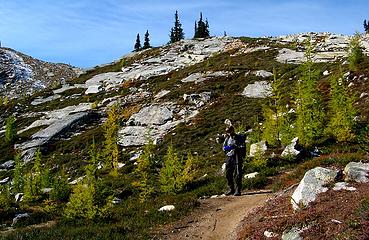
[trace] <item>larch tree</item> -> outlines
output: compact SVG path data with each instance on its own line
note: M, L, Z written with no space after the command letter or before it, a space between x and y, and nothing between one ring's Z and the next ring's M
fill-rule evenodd
M313 48L309 39L306 44L306 50L305 54L306 62L301 65L302 74L300 78L297 83L297 93L295 97L296 111L296 125L297 135L301 144L307 147L312 145L315 141L317 139L323 135L324 127L324 121L325 115L322 103L321 96L320 92L318 88L318 72L314 69L312 57L313 52Z
M118 166L119 154L119 150L117 142L117 136L119 124L118 125L119 117L119 109L117 104L113 104L110 108L108 112L108 116L107 120L104 125L104 131L105 131L104 135L105 137L103 154L105 161L106 167L111 170L111 174L114 176L118 176Z
M354 102L354 98L349 95L347 87L344 82L342 74L339 76L334 76L331 78L330 85L329 116L329 121L327 130L329 134L335 138L339 142L345 142L353 140L355 136L354 133L354 119L356 112L353 106Z

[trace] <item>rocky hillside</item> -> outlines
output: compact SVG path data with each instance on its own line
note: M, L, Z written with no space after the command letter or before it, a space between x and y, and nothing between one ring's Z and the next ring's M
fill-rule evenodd
M313 60L319 76L319 88L325 101L329 99L329 79L342 72L352 94L357 96L355 103L358 124L368 124L369 62L367 55L356 72L348 71L347 52L350 36L326 33L311 33L271 38L245 38L218 37L206 39L184 40L177 43L130 54L113 63L91 69L75 78L75 70L69 66L44 63L6 49L1 49L1 74L0 83L4 92L13 97L22 92L21 86L31 86L31 92L47 87L40 93L0 106L0 123L3 128L0 132L0 184L10 183L14 172L14 154L19 151L26 165L25 169L30 169L37 149L41 149L45 166L50 170L51 174L57 174L63 169L68 176L69 183L74 184L82 180L85 175L84 170L92 142L96 142L97 148L102 151L106 128L102 127L111 106L117 104L120 110L117 140L119 147L119 173L121 178L112 180L103 167L103 159L99 164L99 174L107 190L103 194L113 194L115 207L110 220L117 229L117 237L121 227L124 236L134 237L136 227L142 229L141 237L145 238L150 231L148 218L161 224L168 218L170 222L196 205L196 199L204 195L217 194L226 187L219 173L224 156L217 139L225 128L224 119L231 119L239 131L253 128L263 117L261 108L271 94L271 83L274 69L283 82L283 91L289 93L294 91L296 83L301 75L300 64L304 62L305 40L310 37L315 47ZM196 179L187 192L176 195L161 195L155 184L155 197L150 205L140 208L136 205L139 194L134 187L137 180L136 161L142 154L142 148L150 139L154 141L157 157L154 173L162 166L162 159L169 145L173 146L182 157L191 153L198 157ZM254 182L252 188L264 187L272 181L273 175L281 174L300 163L315 158L313 154L302 154L295 163L279 158L284 149L269 149L273 154L264 173L259 175L267 182ZM15 116L17 136L14 146L5 143L5 120L11 116ZM183 207L178 214L156 216L156 207L172 201ZM315 144L321 153L341 152L329 140ZM2 223L5 229L10 226L9 219L24 212L38 216L32 209L15 210ZM110 231L107 226L99 233L85 226L79 226L74 234L93 231L97 234L106 234ZM369 53L369 35L362 35L361 42L365 56ZM359 151L356 142L352 149L347 144L346 151ZM62 234L64 227L60 226L51 234ZM130 225L126 222L133 217L139 219ZM58 87L46 88L55 82L62 84ZM246 172L254 170L246 164ZM286 188L288 180L279 185ZM357 160L366 154L361 151ZM140 213L132 216L132 212Z
M0 95L12 98L28 95L32 95L34 93L47 88L61 84L70 79L75 78L81 71L79 69L66 64L57 64L45 62L26 55L9 48L0 48Z

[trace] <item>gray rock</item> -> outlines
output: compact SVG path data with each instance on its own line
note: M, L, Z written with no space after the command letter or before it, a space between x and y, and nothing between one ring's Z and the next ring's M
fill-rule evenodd
M164 97L165 96L171 92L168 90L162 90L154 96L155 99L159 99Z
M254 72L253 73L258 77L267 78L273 76L273 73L263 70L259 70Z
M17 193L15 196L15 202L17 203L22 201L23 199L24 193Z
M112 201L113 204L118 204L122 202L122 199L115 197Z
M156 125L162 125L173 118L173 111L171 106L169 105L159 105L153 104L155 105L150 105L143 108L137 113L131 116L129 120L129 122L134 122L136 126L137 125L149 126Z
M199 108L205 105L206 103L206 102L210 101L211 97L211 92L202 92L204 93L196 94L184 94L183 99L188 102L188 103L193 104L198 108Z
M296 147L298 143L298 138L294 138L291 142L291 144L287 146L286 146L281 155L282 158L295 157L299 155L300 153L301 152L297 150Z
M319 193L325 192L329 189L323 186L327 184L332 183L337 175L337 171L319 167L310 170L306 172L304 177L292 195L291 202L294 209L295 210L299 209L300 205L307 206L311 202L315 201L316 198Z
M283 233L282 238L282 240L300 240L304 239L300 236L301 230L299 228L293 227L291 230L285 233Z
M252 172L254 173L245 174L244 177L246 179L250 179L254 178L258 175L260 174L257 172Z
M12 226L14 226L18 223L27 219L31 216L30 215L29 213L24 213L22 214L16 214L15 218L13 219Z
M265 141L260 141L262 142L255 143L250 145L250 152L249 156L252 157L254 157L257 152L257 151L261 151L262 154L264 154L267 149L267 146Z
M272 95L272 89L271 84L265 81L260 81L252 84L249 84L244 90L241 95L251 98L265 98Z
M276 58L277 61L281 63L299 64L303 62L304 60L304 52L298 52L290 49L284 48L282 49L280 49L279 52L278 56Z
M5 178L1 180L0 179L0 184L6 184L9 180L11 178L7 177Z
M16 163L12 160L8 160L10 161L7 161L4 163L0 165L0 169L6 169L8 170L14 168L15 164Z
M369 177L369 163L353 162L351 162L347 164L344 170L345 177L345 181L353 181L361 183L365 183L369 182L368 175Z
M344 182L339 182L335 183L335 184L333 188L334 191L339 191L344 190L350 191L354 191L358 190L354 187L349 187L348 183Z
M219 71L215 72L198 73L194 73L183 79L180 81L184 83L193 82L196 84L197 84L215 77L225 77L229 76L233 74L232 72L222 71Z
M86 90L84 94L88 95L89 94L94 94L98 93L102 91L102 87L99 85L90 85L87 90Z
M83 108L84 104L82 104L82 108L80 105L67 112L61 111L59 110L47 113L49 117L46 121L51 124L50 126L37 132L31 136L31 140L14 146L15 148L21 150L23 159L26 163L32 160L36 149L40 147L49 141L56 136L65 131L73 124L86 118L90 114L87 112L81 112L73 113L79 110L84 111L92 108L88 103L88 107L84 107ZM37 125L33 123L30 127L26 128L27 130L31 127ZM57 114L60 112L60 115Z
M46 98L37 98L31 102L31 105L35 106L38 105L48 102L61 98L61 96L57 94L55 95L53 95Z

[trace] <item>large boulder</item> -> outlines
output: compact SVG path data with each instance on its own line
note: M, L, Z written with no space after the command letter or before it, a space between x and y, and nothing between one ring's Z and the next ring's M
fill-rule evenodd
M337 171L320 167L315 168L310 170L306 172L304 177L298 186L295 190L292 196L291 202L294 209L295 210L299 209L300 205L307 206L311 202L315 201L316 198L319 193L325 192L329 189L323 185L325 185L334 182L337 175Z
M369 163L353 162L349 162L351 163L347 164L344 170L345 178L346 181L353 181L361 183L365 183L369 182L368 175L369 177Z
M131 117L128 122L133 122L135 126L136 125L148 126L155 125L162 125L173 118L173 110L171 106L167 105L158 105L154 104L156 105L150 105L143 108L137 113L131 116Z
M251 98L265 98L272 95L272 89L271 84L266 81L261 81L250 84L244 89L244 90L241 95Z
M196 105L197 108L199 108L205 105L206 103L206 102L210 101L211 97L211 92L203 92L199 94L184 94L183 99L189 103L192 104Z
M295 157L301 153L299 152L301 151L297 150L298 141L298 138L294 138L289 145L285 147L284 151L282 152L281 157L284 158Z

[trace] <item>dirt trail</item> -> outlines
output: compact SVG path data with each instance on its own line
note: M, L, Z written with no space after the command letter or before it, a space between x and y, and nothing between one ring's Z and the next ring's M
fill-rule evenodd
M242 219L253 209L264 204L267 199L273 195L269 193L257 194L244 194L238 197L232 196L213 198L201 200L201 206L188 216L178 222L166 227L164 234L164 239L173 240L190 239L209 239L214 240L219 239L223 240L234 239L236 238L237 228Z

